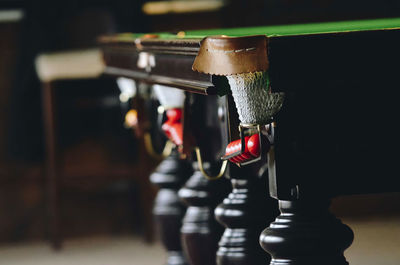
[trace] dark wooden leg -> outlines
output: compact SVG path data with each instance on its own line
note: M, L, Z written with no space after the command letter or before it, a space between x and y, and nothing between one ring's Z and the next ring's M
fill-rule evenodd
M180 159L178 153L175 149L166 159L162 161L155 171L150 177L151 182L160 187L160 189L156 197L153 212L160 235L162 241L168 252L168 256L167 265L187 265L186 260L182 252L180 237L180 232L183 216L185 212L185 208L178 196L177 192L184 182L185 182L192 172L190 165L185 161Z
M216 221L214 217L214 208L222 199L226 195L228 186L225 178L213 181L207 180L199 170L197 164L198 163L194 163L194 173L186 183L184 187L180 189L179 194L180 198L185 202L188 207L182 224L181 232L183 248L188 259L190 265L216 265L216 253L218 246L218 241L223 232L223 228Z
M274 216L274 200L267 198L267 186L265 178L259 178L246 171L246 167L231 172L231 179L233 190L215 210L215 214L218 221L226 227L225 231L219 243L219 248L217 254L217 265L257 265L266 264L269 260L269 256L264 253L258 242L259 235L267 223L273 220Z
M281 214L276 219L260 236L260 244L272 257L271 265L347 265L348 263L343 254L344 250L348 248L351 244L353 239L353 233L351 229L336 218L329 211L330 200L326 199L314 198L315 199L292 201L279 201Z
M46 184L48 208L48 220L51 244L54 249L60 249L62 240L61 241L59 218L59 210L58 203L59 199L58 184L58 166L57 143L56 123L55 94L54 88L50 82L42 83L42 103L44 128L46 151L45 169L46 175Z

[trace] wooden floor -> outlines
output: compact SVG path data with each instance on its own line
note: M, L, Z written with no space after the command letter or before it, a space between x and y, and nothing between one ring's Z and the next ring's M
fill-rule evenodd
M353 244L345 253L351 265L400 265L400 216L396 216L394 217L383 217L385 218L376 217L369 219L353 220L342 220L353 229L355 236Z
M9 246L4 246L0 247L0 264L3 265L137 265L150 265L157 264L161 265L165 263L165 254L160 244L146 245L141 238L134 238L119 237L115 238L97 238L74 240L67 240L64 245L64 249L59 252L55 252L50 249L46 243L37 243Z
M111 238L103 238L99 238L67 240L64 249L57 253L52 251L46 244L41 242L35 243L26 243L19 245L12 245L0 246L0 265L69 265L73 264L96 265L161 265L165 263L165 254L160 244L146 245L138 238L121 237ZM364 218L359 220L353 219L345 219L344 222L350 225L355 233L355 240L352 246L345 254L351 265L400 265L400 216L397 217L375 217L371 219Z

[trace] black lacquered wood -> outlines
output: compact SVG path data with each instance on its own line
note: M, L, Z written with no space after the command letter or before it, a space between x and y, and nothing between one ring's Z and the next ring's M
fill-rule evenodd
M210 75L204 74L198 72L192 71L191 67L195 58L199 46L198 42L188 43L185 42L176 46L169 46L169 44L173 45L173 43L166 43L160 42L158 46L150 46L145 49L139 52L136 48L133 43L121 43L103 44L103 55L106 65L105 74L117 76L123 76L153 84L160 84L174 87L184 89L191 92L202 94L215 94L216 90ZM155 64L150 67L138 67L139 53L144 53L155 58ZM184 45L189 45L186 49Z
M214 217L214 210L217 205L227 193L228 189L228 181L224 178L215 181L207 180L199 169L196 161L194 164L194 173L179 192L180 197L188 207L184 218L181 230L182 244L190 265L216 265L216 254L218 246L218 242L223 232L223 227L217 223ZM205 169L210 170L207 166Z
M218 221L225 226L225 231L219 243L219 248L217 254L217 265L246 265L250 264L257 265L266 264L269 260L269 255L266 255L258 244L258 238L265 225L272 221L275 213L273 200L267 197L267 186L265 178L260 178L252 174L250 170L235 168L231 173L232 191L215 210L215 214Z
M269 42L270 77L272 90L285 92L285 99L281 111L274 117L277 125L275 146L276 190L272 191L273 196L281 200L291 200L291 189L299 185L301 194L313 197L329 194L333 196L345 194L400 191L394 175L399 175L396 152L400 149L399 126L394 122L400 110L396 95L398 85L398 75L394 66L400 59L400 30L384 30L333 34L271 38Z
M291 189L298 185L311 196L317 196L328 193L332 196L344 194L399 191L395 176L398 172L396 156L391 155L400 149L399 130L395 122L399 108L396 95L398 79L397 68L392 66L400 62L400 29L380 30L292 36L272 36L268 41L269 75L273 92L285 92L285 99L282 110L275 117L278 127L276 146L276 173L279 178L272 194L275 197L284 200L291 200ZM124 43L104 44L106 64L114 70L113 74L133 71L140 76L130 76L148 82L168 84L194 92L206 94L216 93L216 78L192 72L191 65L199 45L199 40L163 40L155 41L150 39L142 43L144 51L154 54L158 65L148 73L137 67L138 52L132 43ZM161 76L168 79L156 79Z
M343 254L344 250L348 248L351 244L353 239L353 233L351 229L336 218L329 211L329 199L315 198L314 200L284 201L279 202L281 214L276 219L260 236L260 243L265 250L272 255L272 259L270 265L318 265L322 264L329 265L347 265L348 263Z
M182 219L185 213L185 208L178 196L177 192L190 175L192 171L190 165L185 160L181 160L177 151L175 149L171 155L161 162L161 164L156 168L155 172L151 174L150 179L152 183L157 185L160 189L156 197L153 212L158 230L162 241L168 253L167 265L186 265L187 263L182 251L180 236L180 231L182 223Z
M184 218L181 233L183 246L186 255L191 265L215 265L218 243L223 231L223 227L214 219L214 209L222 200L230 190L230 184L227 179L223 177L217 180L208 180L201 171L196 156L192 154L194 173L179 192L180 197L188 207L186 214ZM202 160L202 167L210 176L214 176L219 173L221 164L219 157L221 151L224 147L224 143L221 143L221 122L217 115L221 102L216 96L204 96L196 94L186 94L184 118L184 148L190 151L195 146L199 149Z

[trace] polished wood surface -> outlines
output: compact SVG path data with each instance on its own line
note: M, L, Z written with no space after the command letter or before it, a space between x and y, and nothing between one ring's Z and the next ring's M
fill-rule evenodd
M162 161L156 169L150 176L151 182L160 188L157 195L154 203L153 212L158 230L160 236L163 244L168 252L167 265L186 265L187 261L182 252L182 248L180 238L180 231L182 223L182 219L185 213L186 209L180 200L177 193L179 189L192 173L192 170L187 161L180 159L178 152L175 149L166 159Z
M217 254L217 265L231 265L266 264L269 259L269 255L263 252L258 242L258 238L264 226L273 220L276 210L275 202L266 195L267 191L266 176L260 178L255 175L251 175L248 170L235 168L230 174L232 186L232 191L215 210L215 216L220 223L225 226L225 231L219 242L219 248Z
M330 194L334 196L348 194L399 191L391 172L397 172L396 163L392 155L400 146L397 127L392 121L397 110L396 97L387 96L394 94L397 74L394 66L400 59L400 53L397 48L400 44L400 29L289 36L270 37L268 43L269 75L273 92L285 92L285 100L282 110L274 117L277 125L275 148L275 157L279 162L271 176L273 180L271 195L276 198L290 200L291 189L300 184L302 190L310 195ZM226 89L227 83L224 77L211 76L193 72L191 68L200 40L184 39L179 41L169 40L160 40L156 46L151 40L143 41L141 51L133 47L126 49L129 43L110 42L104 43L104 51L107 64L114 68L115 72L106 72L110 74L122 73L126 70L132 71L132 76L141 73L137 78L155 83L165 81L158 77L169 77L167 84L198 93L213 94ZM147 73L143 70L137 70L135 57L140 51L148 52L154 55L158 64ZM327 168L331 168L322 179L321 174ZM133 59L128 65L128 57ZM380 180L375 179L380 174Z
M316 198L312 200L284 201L279 201L279 204L281 213L260 236L260 243L265 250L272 255L272 259L270 265L315 265L323 263L329 265L348 265L343 253L351 244L354 236L352 230L347 226L342 223L329 212L329 207L330 203L328 199Z
M179 196L185 203L188 207L183 220L183 224L181 230L182 243L190 265L216 265L216 252L218 247L218 243L223 231L223 227L217 223L214 217L214 210L216 206L222 199L227 192L228 184L225 178L217 180L207 180L199 170L196 162L194 162L194 173L179 192ZM205 170L210 170L207 166Z
M222 225L218 224L214 216L214 210L230 190L229 182L224 174L218 179L213 178L220 170L221 165L220 158L221 149L225 148L221 130L226 126L217 118L218 111L223 105L221 100L214 96L206 97L202 95L194 94L187 94L184 109L184 144L183 149L191 157L194 173L179 192L180 197L188 207L183 223L181 234L183 247L189 262L192 265L216 265L216 254L218 247L218 243L223 231ZM200 156L195 155L194 148L198 148Z

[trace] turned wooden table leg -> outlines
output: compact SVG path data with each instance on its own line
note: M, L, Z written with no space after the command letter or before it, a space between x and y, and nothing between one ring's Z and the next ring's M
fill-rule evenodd
M195 171L183 188L180 189L179 196L185 203L188 207L184 218L181 230L182 242L184 250L190 265L216 265L216 252L218 247L218 243L223 231L223 227L217 223L214 217L214 210L216 206L228 192L229 187L225 178L217 180L207 180L199 170L197 163L194 163L193 166Z
M153 212L158 230L163 244L168 252L168 256L167 265L187 265L186 260L182 252L180 237L180 232L183 216L185 212L185 208L178 196L177 192L182 185L192 173L190 165L185 160L181 160L177 151L175 149L166 159L162 161L155 171L150 177L151 182L160 187L160 189L156 197Z
M351 229L336 218L329 211L330 202L328 199L314 198L314 199L291 201L279 201L281 214L276 219L268 228L264 230L260 237L260 243L265 250L272 255L271 265L347 265L348 263L343 254L344 250L348 248L351 244L353 239L353 233Z
M261 178L251 174L245 168L235 168L234 172L231 172L231 179L233 190L215 210L215 214L218 221L226 227L225 231L219 243L219 248L217 254L217 265L257 265L266 264L269 260L269 255L263 252L258 242L259 235L267 223L273 220L274 216L274 201L267 197L267 186L265 177Z

